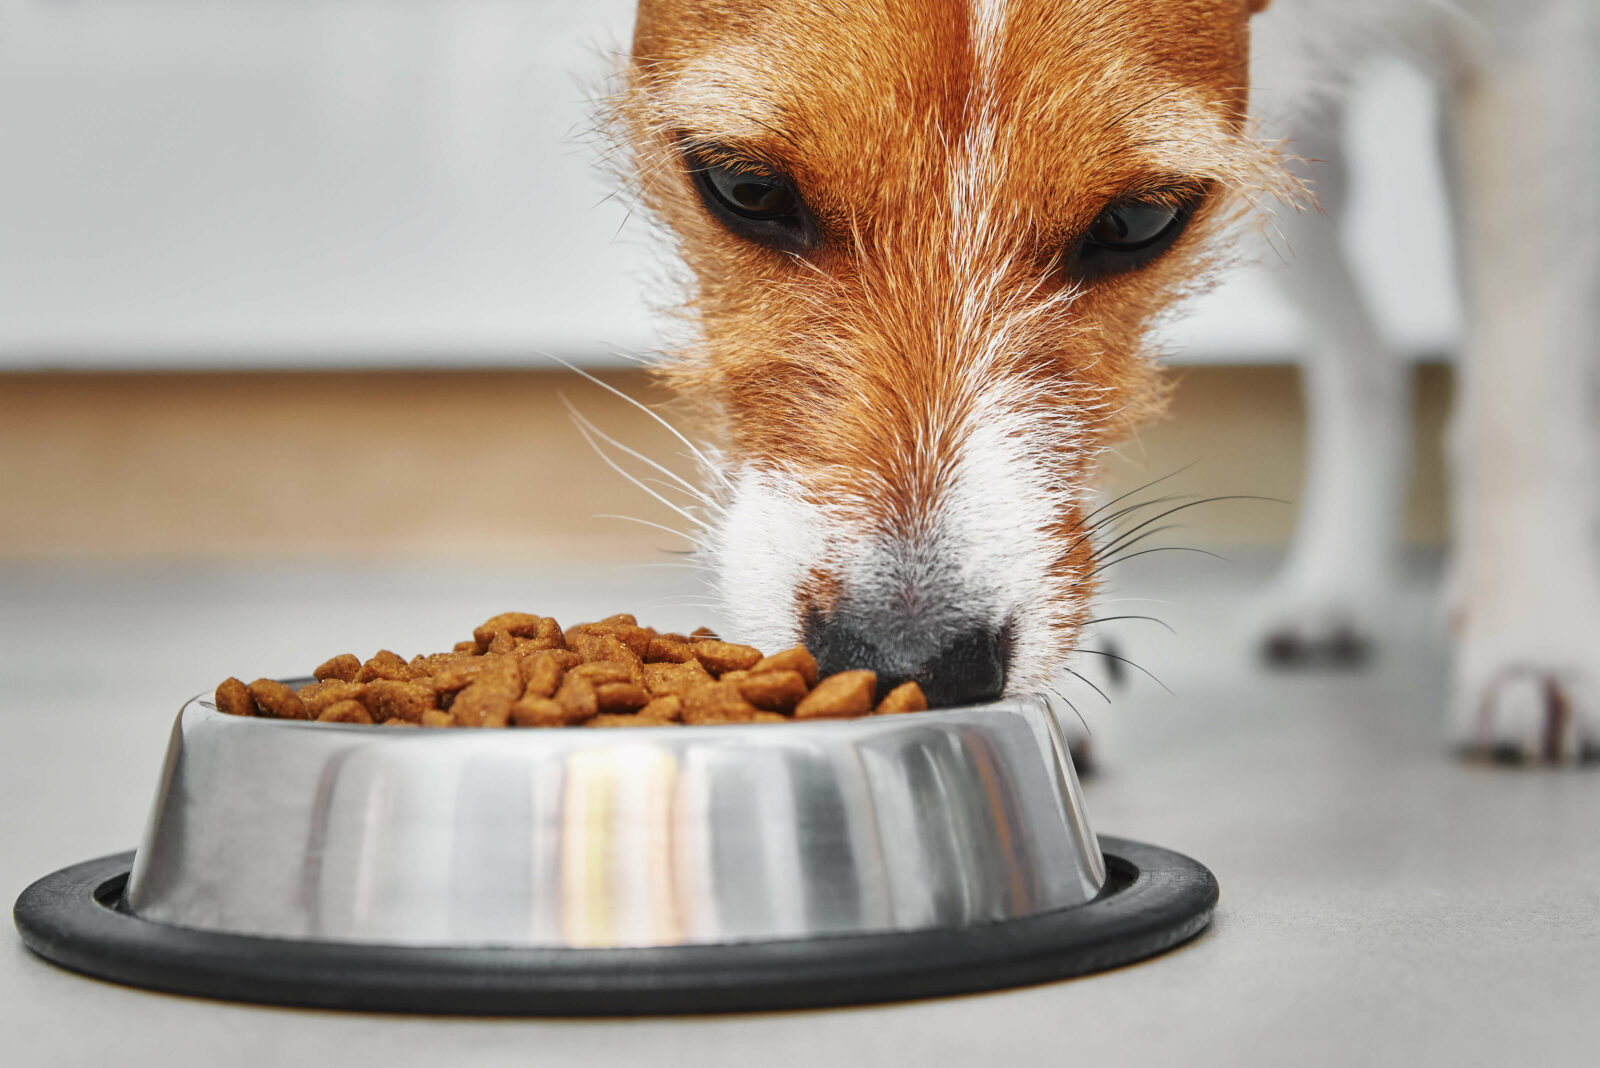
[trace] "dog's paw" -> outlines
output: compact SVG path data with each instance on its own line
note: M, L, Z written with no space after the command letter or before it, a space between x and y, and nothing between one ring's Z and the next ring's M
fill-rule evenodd
M1255 645L1262 659L1268 666L1280 668L1360 668L1371 658L1377 636L1377 626L1369 611L1355 606L1348 597L1305 593L1276 593L1257 609L1254 627Z
M1600 614L1599 610L1586 620L1574 620L1567 626L1549 626L1544 614L1503 617L1472 612L1464 619L1455 654L1452 706L1452 740L1461 753L1467 757L1513 763L1567 763L1600 759Z

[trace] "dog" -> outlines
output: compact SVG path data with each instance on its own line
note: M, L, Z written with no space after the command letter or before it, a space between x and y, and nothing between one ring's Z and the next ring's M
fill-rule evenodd
M1163 406L1168 388L1152 351L1151 328L1224 266L1249 219L1312 186L1330 212L1278 213L1299 264L1284 281L1318 326L1308 503L1284 579L1270 641L1294 651L1362 625L1365 600L1391 580L1406 389L1358 304L1336 241L1337 178L1304 161L1334 156L1329 137L1346 73L1371 51L1411 44L1449 87L1470 332L1456 426L1454 739L1466 749L1565 761L1600 743L1600 584L1592 544L1596 495L1591 384L1595 327L1593 11L1580 0L878 0L867 2L641 0L626 81L613 110L642 204L664 225L686 270L684 308L692 333L660 372L696 408L716 447L708 459L712 506L702 544L738 638L769 648L805 641L825 670L872 667L884 688L914 677L936 707L1043 689L1072 668L1103 572L1130 544L1110 531L1152 502L1095 504L1095 478L1104 451Z

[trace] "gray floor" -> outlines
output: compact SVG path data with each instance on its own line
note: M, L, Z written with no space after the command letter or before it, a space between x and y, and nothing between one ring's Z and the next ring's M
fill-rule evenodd
M692 1064L699 1066L900 1064L1551 1065L1594 1064L1594 1012L1600 1004L1600 769L1549 772L1462 765L1445 756L1440 737L1443 661L1430 627L1425 568L1395 604L1389 646L1375 669L1363 675L1270 675L1254 669L1241 644L1244 595L1260 583L1264 560L1224 566L1185 564L1126 577L1124 594L1174 599L1176 604L1125 603L1120 611L1153 611L1174 623L1176 638L1139 622L1124 625L1124 650L1160 675L1176 697L1137 675L1109 709L1082 705L1109 763L1087 786L1097 828L1187 851L1215 869L1224 894L1211 932L1174 954L1109 974L1004 993L859 1009L739 1016L605 1021L430 1019L264 1009L138 992L77 977L35 960L14 938L0 953L0 1061L9 1064L299 1065ZM466 567L398 580L383 571L112 569L44 572L0 569L0 893L11 899L35 876L136 842L176 705L224 674L293 674L336 649L417 651L454 638L492 611L523 606L573 619L645 603L640 582L672 599L678 592L648 571L506 579ZM647 617L672 626L703 614L675 601Z

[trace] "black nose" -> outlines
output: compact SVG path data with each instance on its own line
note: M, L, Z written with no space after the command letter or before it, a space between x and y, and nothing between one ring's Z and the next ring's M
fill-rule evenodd
M877 673L877 696L881 699L888 691L908 680L917 681L932 707L948 707L997 700L1004 692L1009 648L1009 628L973 627L932 639L910 626L870 625L843 612L830 617L811 612L804 625L804 642L814 655L823 674L852 669L870 669Z

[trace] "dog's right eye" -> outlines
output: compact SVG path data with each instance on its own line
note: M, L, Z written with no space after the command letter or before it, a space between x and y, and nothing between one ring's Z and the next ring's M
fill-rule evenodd
M688 163L694 183L708 211L733 233L762 246L785 252L804 252L816 246L817 240L815 221L791 179L768 168L753 164L733 165L696 158L690 155Z

